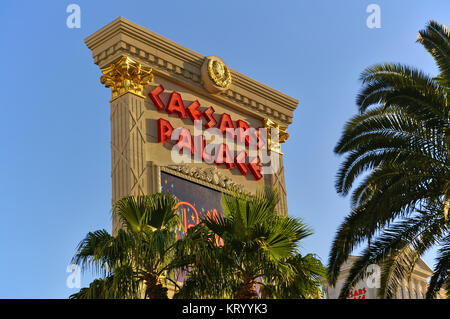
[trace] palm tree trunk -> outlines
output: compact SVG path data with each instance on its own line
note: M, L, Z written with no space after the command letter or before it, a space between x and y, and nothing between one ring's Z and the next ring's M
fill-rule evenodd
M168 299L168 295L167 293L168 289L161 284L158 276L153 274L148 274L145 276L146 290L145 295L150 299Z
M257 299L258 297L256 290L256 283L253 279L252 276L246 275L245 274L243 280L238 289L235 295L235 299Z

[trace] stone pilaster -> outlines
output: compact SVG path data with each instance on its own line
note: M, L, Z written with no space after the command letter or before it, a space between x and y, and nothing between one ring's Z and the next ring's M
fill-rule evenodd
M280 196L280 201L277 208L278 212L281 214L287 215L287 193L286 191L285 180L283 158L283 154L281 151L281 143L283 143L289 138L289 134L286 132L286 128L279 125L273 121L269 119L265 119L263 123L264 126L267 130L267 138L268 136L267 144L268 148L272 154L271 156L278 156L278 165L271 165L276 170L272 175L271 173L269 184L276 190L277 190ZM279 135L276 137L272 136L274 133Z
M145 141L145 121L143 116L145 107L144 99L133 94L127 93L116 99L111 102L111 150L112 164L111 169L112 187L112 202L114 203L121 198L128 195L137 196L147 194L147 183L145 153L144 147ZM113 233L115 234L119 226L115 218L113 220Z
M153 79L151 69L144 67L127 57L122 57L115 62L102 69L103 75L100 80L107 87L111 88L112 94L110 119L111 123L111 150L112 164L111 169L112 187L112 200L113 204L122 197L131 195L136 196L148 194L148 186L147 165L145 155L145 98L142 93L144 86L148 85ZM113 218L113 234L115 235L121 226L118 218L114 213Z
M285 180L283 160L283 154L275 154L275 156L279 155L279 166L278 171L274 174L271 175L271 183L273 188L277 190L280 196L280 201L277 208L278 212L281 214L287 215L287 194L285 184Z

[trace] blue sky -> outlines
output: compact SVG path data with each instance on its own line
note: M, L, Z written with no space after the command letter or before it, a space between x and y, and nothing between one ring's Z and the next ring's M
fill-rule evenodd
M400 62L416 66L431 74L437 73L432 59L420 45L415 42L418 32L430 18L450 25L450 1L361 1L152 1L73 1L2 1L0 8L0 58L3 62L0 83L2 95L0 130L0 298L64 298L78 290L66 287L66 269L78 243L88 231L104 228L111 231L111 208L109 91L99 83L100 72L82 40L120 15L204 55L218 55L232 68L278 90L297 98L300 102L288 131L291 137L284 146L289 215L303 217L316 233L303 242L302 252L316 252L325 263L335 231L349 210L349 199L337 196L334 187L335 174L341 160L332 151L346 120L356 113L355 98L360 86L359 75L364 68L378 62ZM66 6L76 2L81 8L81 29L69 29L66 25ZM366 7L373 2L381 7L381 29L368 29ZM423 258L430 266L434 264L432 251ZM92 276L82 276L82 286L88 285Z

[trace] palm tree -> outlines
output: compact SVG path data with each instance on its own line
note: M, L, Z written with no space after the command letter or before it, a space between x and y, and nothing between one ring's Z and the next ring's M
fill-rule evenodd
M73 262L81 266L83 271L91 268L104 277L93 281L88 288L84 288L70 297L75 299L108 298L138 298L167 299L167 283L177 284L171 277L170 263L173 255L176 239L175 228L180 222L174 208L178 200L173 195L157 193L152 195L133 197L125 197L116 202L114 209L123 221L123 226L118 232L116 236L112 236L105 230L100 230L89 232L79 245Z
M354 285L366 276L367 267L372 264L379 264L382 270L380 296L387 298L393 297L401 280L410 275L418 258L431 247L439 247L435 266L426 297L433 298L442 286L450 293L450 241L448 212L450 204L449 133L450 45L450 30L444 25L431 20L424 30L419 31L418 40L437 62L439 74L433 78L414 68L399 64L379 64L368 68L361 74L362 88L357 98L359 113L348 122L335 149L336 154L347 154L338 172L335 186L339 194L347 195L358 177L362 182L353 190L351 198L352 210L338 229L330 252L328 273L330 284L335 285L341 266L355 247L365 242L369 243L363 252L361 258L354 264L340 293L341 297L346 296Z
M284 282L276 281L272 284L268 283L263 287L262 296L264 298L295 299L318 299L322 297L322 281L326 276L326 269L315 254L308 254L304 256L298 253L297 253L292 256L284 260L292 270L292 273L288 276Z
M264 191L251 196L238 192L223 195L222 202L224 217L208 217L195 227L190 229L184 240L179 240L175 265L182 268L187 274L187 278L176 297L181 298L202 298L206 297L246 299L258 298L257 287L259 285L262 296L268 298L283 297L308 298L319 290L321 276L325 276L326 272L319 260L312 255L302 257L295 252L299 241L313 233L299 219L278 215L276 211L279 195L273 190L267 187ZM217 236L223 239L223 245L217 245Z

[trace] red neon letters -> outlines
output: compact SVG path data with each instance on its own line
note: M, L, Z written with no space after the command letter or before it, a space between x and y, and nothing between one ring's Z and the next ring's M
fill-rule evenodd
M156 108L160 111L164 108L164 104L161 99L160 96L160 94L164 91L164 87L161 85L159 85L159 86L152 90L148 95L154 104Z
M213 107L211 105L208 109L203 112L203 115L208 122L205 124L205 128L208 129L214 127L217 123L217 122L213 116L213 114L215 111Z
M172 92L166 110L168 114L172 114L173 112L177 112L180 118L185 118L186 116L186 110L185 110L183 101L180 94L176 92Z
M148 95L158 111L165 109L168 114L172 114L176 113L178 117L183 119L188 116L193 121L200 120L202 115L207 121L204 127L207 129L215 127L217 125L222 134L231 134L234 138L236 128L238 129L236 138L238 143L243 143L245 140L245 145L249 146L251 141L256 138L257 144L257 149L263 146L265 142L258 132L250 128L249 124L242 120L237 120L235 126L229 114L223 112L219 124L214 116L215 111L212 105L203 111L199 110L200 104L197 100L193 101L186 109L180 93L174 91L171 93L166 106L161 98L161 96L164 91L164 87L160 85L150 91ZM262 179L260 158L257 158L248 163L247 152L241 151L233 160L230 150L226 144L221 144L218 149L215 156L214 162L218 165L225 163L228 170L236 166L244 177L250 171L256 180ZM211 162L211 155L204 151L206 143L202 135L194 144L194 139L189 130L185 128L181 128L179 137L176 146L179 151L186 149L192 154L199 154L204 161ZM161 118L157 120L158 142L163 143L170 140L174 129L169 121ZM255 133L250 134L251 130Z
M158 141L159 143L163 143L168 140L170 140L173 130L173 128L171 124L166 120L160 118L160 119L157 120L158 125Z
M200 120L202 113L198 108L200 105L200 103L196 100L190 104L186 110L187 113L193 122L196 120Z

